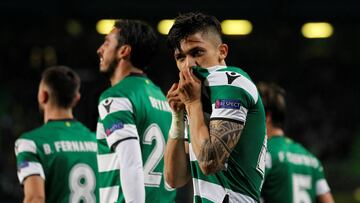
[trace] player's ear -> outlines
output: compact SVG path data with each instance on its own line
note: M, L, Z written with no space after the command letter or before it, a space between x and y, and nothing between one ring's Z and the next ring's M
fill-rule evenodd
M228 48L227 44L221 43L223 44L220 44L218 48L219 52L219 62L224 61L228 54Z
M49 94L45 87L44 83L42 81L39 86L38 95L38 100L39 104L41 104L42 105L47 103L49 99Z
M71 106L73 107L77 106L75 105L80 101L81 95L79 92L76 92L76 94L73 100L73 102Z
M124 45L123 45L119 48L117 52L118 58L123 59L128 59L130 58L131 50L131 46L126 44Z
M266 112L266 125L270 125L268 124L272 123L271 112Z

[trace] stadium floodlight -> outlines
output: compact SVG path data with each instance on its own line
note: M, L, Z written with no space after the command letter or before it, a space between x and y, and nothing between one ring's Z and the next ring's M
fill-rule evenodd
M248 20L237 20L233 19L231 20L225 20L221 22L221 25L223 34L228 35L246 35L250 34L253 28L253 27L250 21Z
M162 35L166 35L170 32L169 31L173 25L174 24L174 20L172 19L165 19L161 20L158 24L157 28L159 33L164 34Z
M99 20L96 25L96 29L98 33L106 35L107 34L111 31L114 25L115 21L114 19L101 19L103 20Z
M324 22L308 22L303 25L301 31L304 37L307 38L327 38L331 37L334 31L333 27L330 23Z

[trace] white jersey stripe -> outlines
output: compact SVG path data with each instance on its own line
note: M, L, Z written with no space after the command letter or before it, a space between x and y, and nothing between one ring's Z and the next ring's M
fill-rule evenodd
M239 202L244 203L256 203L256 201L250 197L233 191L229 189L226 189L219 185L199 179L193 178L194 191L194 195L201 196L199 197L205 198L214 202L223 202L224 199L227 193L229 196L229 202L231 203L235 203Z
M120 129L118 129L113 132L109 135L107 137L107 142L109 147L112 147L112 145L121 140L132 137L139 139L139 138L136 126L133 124L124 124L124 127Z
M114 170L119 170L120 168L119 161L117 157L116 153L111 153L107 154L99 154L97 155L98 169L99 172L106 172Z
M32 175L38 174L39 175L45 180L45 176L43 168L41 164L37 162L24 162L19 165L21 166L18 166L18 174L17 172L18 178L20 183L23 184L24 179L29 176Z
M106 135L104 127L102 123L98 122L97 124L96 131L96 136L97 140L104 139L106 138Z
M197 159L193 150L192 145L190 142L188 146L189 146L189 151L190 161L197 161Z
M220 71L216 72L211 72L211 73L207 78L204 83L207 86L221 86L226 85L238 87L242 88L250 94L255 102L256 103L257 103L258 97L258 92L256 87L254 83L247 78L239 74L237 74L241 76L234 79L229 85L228 83L227 72L228 74L233 73L230 71Z
M230 119L243 122L245 123L248 110L245 107L241 106L240 105L240 109L235 109L219 108L215 108L215 104L212 104L212 111L211 118L223 118Z
M119 186L115 186L111 187L101 188L99 189L100 203L104 203L117 202L119 193Z
M102 101L101 101L99 105L98 106L99 115L102 121L107 115L120 111L129 111L133 113L133 109L132 104L128 98L120 97L109 97Z
M317 196L320 195L324 194L330 191L329 185L328 184L326 180L325 179L321 179L317 181L316 184L316 194Z
M17 139L17 141L15 143L15 151L16 157L19 153L24 152L30 152L35 154L37 153L36 146L35 142L31 140L27 139L19 138L21 139Z

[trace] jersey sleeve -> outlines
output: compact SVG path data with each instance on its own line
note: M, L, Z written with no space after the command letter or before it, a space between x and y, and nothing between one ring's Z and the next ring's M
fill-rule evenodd
M257 103L258 99L258 92L255 86L252 81L241 74L229 71L221 71L210 74L207 79L209 84L210 92L211 96L212 110L211 119L227 119L243 123L245 123L248 111L251 107Z
M103 125L103 129L102 127L103 132L96 132L99 134L103 134L106 136L106 140L109 147L110 147L113 151L117 144L123 141L130 139L139 139L134 117L133 106L131 102L128 98L124 97L109 97L102 100L99 104L98 109L101 122Z
M321 163L319 162L318 162L319 164L317 168L315 168L315 175L314 175L316 190L316 195L318 196L326 193L330 191L330 188L325 178L324 173L323 167Z
M26 178L32 175L38 175L42 177L45 181L45 174L38 155L36 144L33 140L29 139L19 138L15 143L15 152L17 163L17 173L19 181L22 185Z

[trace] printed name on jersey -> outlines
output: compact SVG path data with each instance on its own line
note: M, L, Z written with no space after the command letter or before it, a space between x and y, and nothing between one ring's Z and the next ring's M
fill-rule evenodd
M124 123L120 122L122 121L117 121L119 122L113 124L111 127L106 129L105 132L107 136L111 135L114 131L120 129L124 128Z
M215 108L217 109L221 108L228 109L240 109L241 106L240 101L241 100L225 99L217 99L215 103Z
M152 98L154 97L149 96L149 99L153 108L157 109L162 111L171 112L170 106L169 105L167 101L163 101L158 99Z

